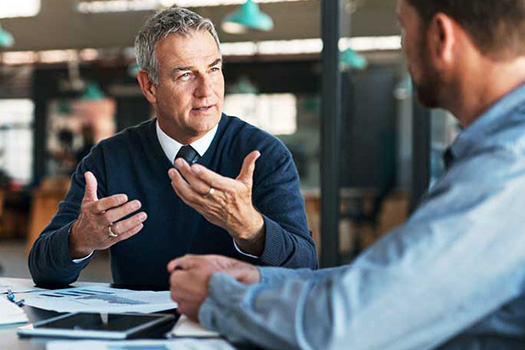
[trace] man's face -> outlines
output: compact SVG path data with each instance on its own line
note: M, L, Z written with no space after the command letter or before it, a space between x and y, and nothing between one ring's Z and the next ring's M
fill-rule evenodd
M442 89L442 83L439 71L432 64L429 53L426 37L427 29L415 8L408 4L406 0L398 0L398 17L402 32L402 44L407 60L407 68L412 78L413 86L419 101L423 105L430 108L440 107L440 92Z
M187 37L170 34L157 44L156 51L158 66L159 82L158 86L154 87L155 92L157 117L163 130L180 142L199 139L219 122L221 116L224 94L224 80L222 70L222 60L215 40L208 31L196 31Z

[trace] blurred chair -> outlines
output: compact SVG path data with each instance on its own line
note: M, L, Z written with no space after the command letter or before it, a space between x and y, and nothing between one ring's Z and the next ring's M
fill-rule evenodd
M307 191L302 191L303 197L305 201L305 208L309 231L310 229L311 236L314 241L316 245L316 249L318 257L320 256L321 243L320 230L320 207L319 190L309 190Z
M351 242L350 247L349 258L353 258L356 256L369 245L379 238L380 218L384 202L392 189L391 186L378 191L363 190L361 194L357 196L347 196L342 198L342 205L341 220L349 220L351 228L349 232Z
M45 179L34 193L31 208L29 229L26 242L26 254L28 254L31 249L34 242L47 225L50 223L52 218L57 211L59 202L63 200L69 188L70 182L70 177L54 177L56 178Z
M0 237L3 229L2 223L4 207L4 204L6 192L4 189L0 189Z
M5 190L1 189L0 190L0 237L2 232L3 227L2 222L3 216L3 212L5 197ZM3 268L0 262L0 275L3 271Z

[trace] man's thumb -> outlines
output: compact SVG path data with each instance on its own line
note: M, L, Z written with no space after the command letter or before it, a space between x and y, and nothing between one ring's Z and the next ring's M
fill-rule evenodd
M251 183L253 179L253 174L255 169L255 165L256 161L260 156L261 155L259 151L252 151L252 152L248 154L245 158L243 162L243 165L237 179L245 183Z
M96 178L92 172L88 171L85 174L85 180L86 184L85 188L85 192L83 200L85 202L91 202L96 201L98 200L97 193L97 182Z

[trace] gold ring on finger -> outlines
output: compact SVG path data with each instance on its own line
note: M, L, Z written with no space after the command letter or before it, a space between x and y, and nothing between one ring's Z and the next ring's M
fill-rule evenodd
M204 199L205 198L212 195L215 191L216 190L212 187L210 187L209 191L204 195Z
M108 229L108 236L111 237L118 237L118 234L116 234L112 231L111 226L111 224Z

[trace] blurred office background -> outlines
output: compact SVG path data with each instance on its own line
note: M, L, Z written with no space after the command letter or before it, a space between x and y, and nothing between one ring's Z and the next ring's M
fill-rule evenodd
M67 190L71 172L94 143L154 116L150 106L141 93L135 78L137 68L132 48L135 35L145 19L157 10L174 4L191 9L215 22L222 45L226 86L224 113L237 116L277 136L292 151L300 175L310 228L324 266L346 263L392 228L404 222L414 204L442 171L441 155L460 128L446 112L425 110L415 102L400 45L400 35L396 20L395 0L334 0L340 13L339 66L341 85L339 144L334 148L320 136L327 116L323 114L323 76L323 33L329 24L324 19L325 3L319 0L18 0L0 2L0 193L0 276L30 277L25 263L31 244L51 218ZM338 154L337 179L337 229L322 230L321 200L323 185L321 174L322 155L332 151ZM99 252L81 279L105 281L110 279L107 252ZM238 23L228 23L231 14L251 6L259 8L267 17L251 19L252 27L247 29ZM337 242L334 250L322 249L323 242Z

